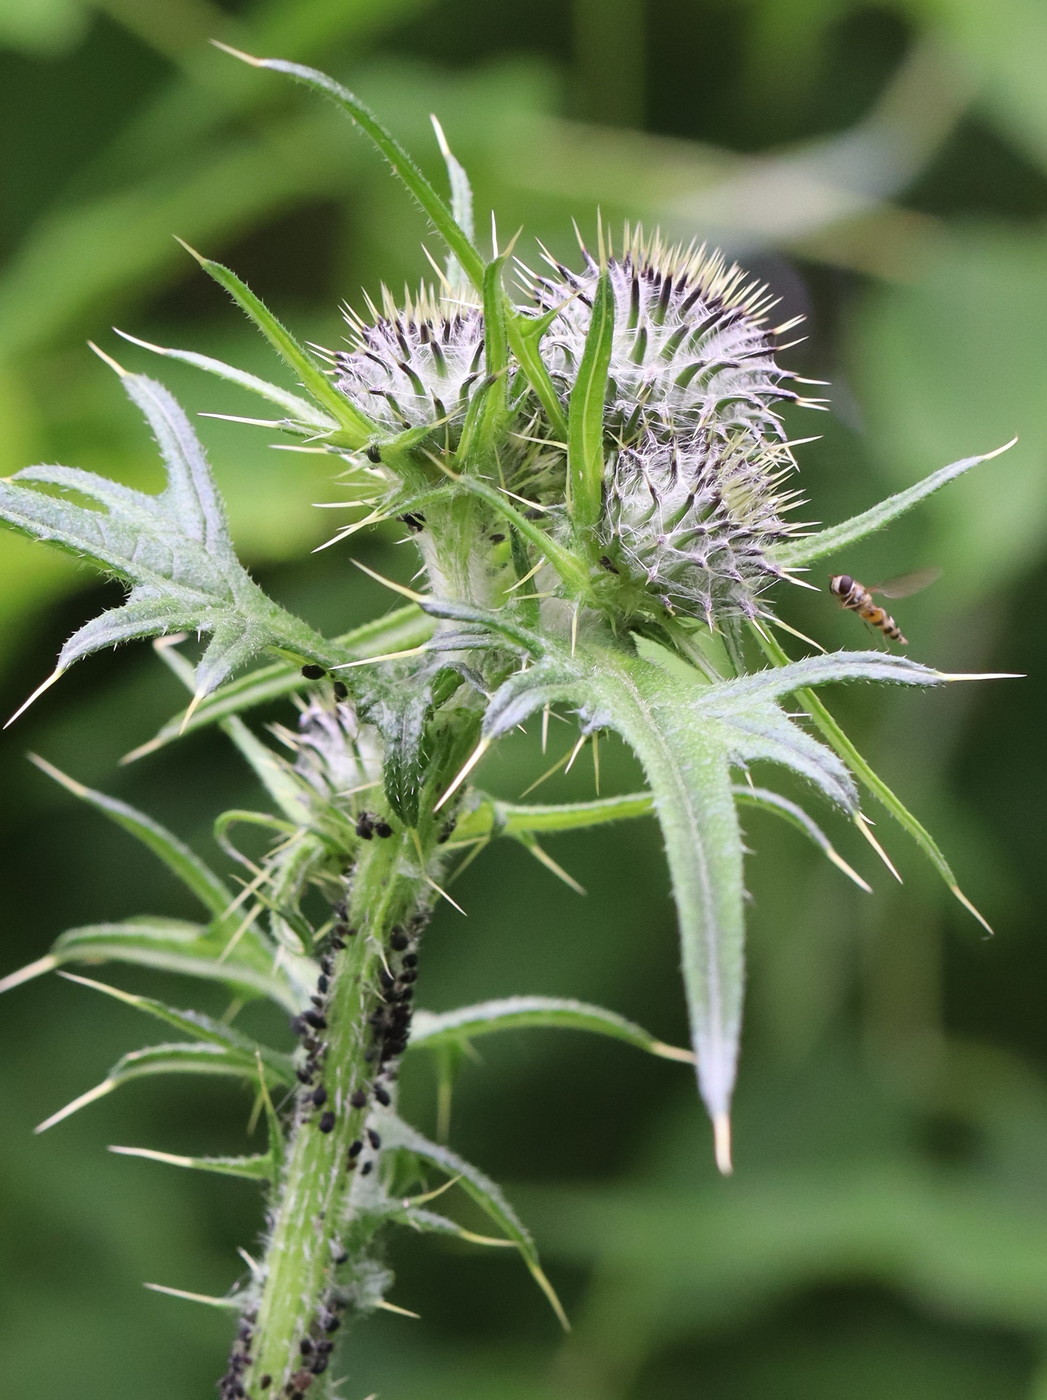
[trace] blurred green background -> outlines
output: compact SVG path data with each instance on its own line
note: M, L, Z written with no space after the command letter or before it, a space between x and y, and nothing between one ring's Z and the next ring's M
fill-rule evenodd
M863 688L831 696L834 712L937 837L998 934L988 941L885 817L876 828L906 881L899 887L848 829L838 843L877 888L864 896L785 828L751 816L749 1010L737 1107L735 1179L717 1179L691 1074L607 1042L543 1031L491 1039L461 1075L451 1141L499 1181L529 1222L575 1326L566 1340L515 1258L406 1237L393 1240L394 1300L422 1319L382 1317L353 1336L347 1394L432 1400L837 1400L1046 1400L1047 1382L1047 1120L1043 855L1047 761L1037 693L1047 642L1043 611L1047 513L1047 8L1038 0L578 0L497 6L470 0L0 0L0 474L35 461L65 461L156 490L160 472L144 428L85 339L164 379L193 411L258 412L227 388L119 342L109 325L275 375L265 347L170 235L234 266L304 340L338 343L338 301L424 276L424 224L360 139L325 104L208 49L207 38L321 66L359 91L440 179L428 114L435 111L473 177L480 220L571 257L571 217L591 237L597 210L720 243L807 315L807 340L784 358L798 371L831 381L832 414L789 422L795 434L824 433L801 453L810 519L837 520L951 460L1022 435L1021 444L834 565L868 582L931 563L944 570L936 586L896 607L915 658L947 669L1025 671L1030 678L905 696ZM52 978L20 988L1 1003L0 1366L5 1396L172 1400L211 1394L229 1339L225 1316L143 1291L140 1280L222 1294L261 1226L253 1187L107 1155L111 1142L215 1153L243 1146L248 1095L191 1081L131 1087L37 1139L31 1128L151 1033L133 1014ZM116 762L182 703L175 683L143 645L82 663L3 737L4 972L38 956L66 926L145 911L195 915L161 868L24 761L27 749L155 814L216 859L209 828L220 806L259 805L250 780L216 738L202 737L121 770ZM590 892L580 900L516 849L494 849L455 886L469 918L442 909L427 941L421 1003L436 1009L515 991L571 995L602 1002L679 1043L686 1035L667 879L652 823L548 843ZM314 556L333 519L311 503L334 498L322 459L272 451L265 431L200 419L246 560L268 589L318 624L339 630L387 606L342 549ZM8 714L49 670L61 641L111 596L86 570L8 535L0 547L0 698ZM866 645L857 621L817 594L781 598L784 616L830 645ZM515 797L541 769L533 744L514 740L483 771L491 790ZM405 1075L411 1111L432 1122L432 1078L425 1063ZM189 1005L200 989L114 972L112 980ZM355 550L385 572L409 569L392 535ZM637 781L624 754L604 752L604 790ZM546 795L591 793L592 771L583 763Z

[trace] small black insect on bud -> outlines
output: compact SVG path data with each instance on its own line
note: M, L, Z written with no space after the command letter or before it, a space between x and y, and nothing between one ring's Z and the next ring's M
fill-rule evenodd
M355 1109L361 1109L367 1105L367 1094L361 1089L356 1089L350 1096L349 1101L351 1106Z
M402 951L408 948L410 943L409 938L402 928L397 928L393 930L390 939L390 945L393 950L398 951Z
M341 700L347 699L349 693L348 688L344 682L340 681L335 681L333 685L333 691L336 699Z
M321 1084L313 1092L311 1096L312 1101L315 1106L320 1107L327 1101L327 1092L325 1086Z
M399 520L408 527L408 529L415 533L419 533L424 529L425 521L425 515L415 512L408 512L398 517Z
M505 541L506 537L503 533L498 532L490 534L489 539L492 544L499 544Z
M269 1388L272 1383L272 1377L270 1373L265 1373L260 1378L258 1383L260 1389L264 1390Z
M437 838L437 843L442 844L446 843L455 830L457 823L456 819L452 817L445 822Z
M308 1068L298 1067L295 1072L298 1079L302 1084L306 1085L310 1083L312 1078L312 1074Z
M356 823L356 833L359 838L366 840L371 840L374 834L374 818L369 812L362 812L358 817Z
M335 1116L334 1112L330 1110L326 1110L322 1115L319 1122L319 1130L323 1133L330 1133L333 1129L335 1125Z
M374 1088L374 1096L377 1102L384 1107L389 1107L391 1102L390 1096L387 1090L380 1084L376 1084Z
M325 1320L324 1324L325 1330L329 1333L334 1333L341 1325L341 1320L337 1315L332 1315Z
M413 968L417 966L418 962L418 955L413 953L408 953L402 960L404 968Z
M373 1129L367 1129L367 1136L372 1148L377 1151L381 1146L381 1136Z
M304 678L315 681L323 678L326 672L324 667L311 663L305 665L301 668L301 672Z
M393 829L389 823L383 819L377 819L374 823L374 833L379 837L384 839L393 836Z
M381 462L381 452L378 444L372 443L366 447L365 454L369 461L376 464Z
M300 1350L303 1355L310 1355L314 1349L314 1344L312 1339L308 1336L303 1336L299 1344Z
M373 1169L373 1162L369 1160L364 1162L361 1168L361 1176L366 1176L370 1174Z
M307 1009L302 1015L302 1019L315 1029L321 1030L327 1028L327 1022L323 1015L317 1010L313 1009Z
M319 976L317 984L318 990L321 994L326 994L329 989L329 980L327 974L323 973Z
M415 982L418 976L417 971L413 968L406 968L400 975L400 981L406 984Z

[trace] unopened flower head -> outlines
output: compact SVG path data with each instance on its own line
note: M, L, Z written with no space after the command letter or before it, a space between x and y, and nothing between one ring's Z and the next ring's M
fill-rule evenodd
M462 423L472 393L484 372L484 328L481 307L467 302L444 305L426 288L416 298L405 297L405 304L398 309L388 291L383 291L381 310L370 303L373 322L365 321L346 307L345 314L352 333L351 349L334 354L334 384L365 413L394 434L413 428L446 423L451 431Z
M615 322L605 422L607 463L601 541L615 570L638 582L665 608L703 615L755 614L757 593L780 575L767 550L791 530L781 513L797 494L781 487L795 466L776 408L784 401L802 402L775 358L775 337L790 326L768 329L763 322L774 301L765 287L703 248L672 248L627 230L623 253L605 258L614 298ZM541 346L554 383L567 400L583 354L601 267L586 253L586 270L577 274L554 262L555 276L530 277L530 287L543 311L557 311Z

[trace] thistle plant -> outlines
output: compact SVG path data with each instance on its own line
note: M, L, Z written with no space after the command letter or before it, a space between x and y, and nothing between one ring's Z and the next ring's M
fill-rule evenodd
M355 503L355 520L331 542L395 519L418 548L422 580L392 612L340 636L325 638L265 595L237 559L206 457L184 412L161 384L109 362L152 429L168 475L156 497L77 469L37 465L0 484L0 517L16 529L87 559L128 586L127 601L77 630L35 698L85 654L148 636L192 697L139 755L219 725L259 778L270 809L226 812L215 827L224 850L250 872L240 893L155 820L43 764L58 781L138 837L184 881L206 911L198 924L155 917L72 930L3 987L68 964L110 961L164 968L227 986L234 1003L267 997L289 1014L293 1043L264 1046L223 1020L77 977L175 1028L180 1038L126 1054L101 1084L49 1118L47 1126L133 1077L170 1073L228 1074L251 1082L269 1131L266 1151L241 1157L186 1158L134 1147L128 1153L258 1181L265 1195L265 1224L247 1276L215 1303L239 1316L221 1396L334 1396L351 1355L332 1363L343 1322L392 1305L381 1239L390 1225L514 1246L562 1318L528 1232L498 1187L443 1142L431 1141L398 1115L397 1078L404 1055L434 1050L446 1071L471 1039L510 1028L554 1025L603 1033L665 1058L693 1061L722 1172L731 1172L730 1110L742 1017L744 872L740 810L760 806L796 825L862 886L803 806L750 778L750 765L768 762L803 778L814 798L870 834L858 802L864 788L905 828L957 897L976 915L933 839L862 758L820 699L821 686L853 680L931 687L959 678L877 648L788 657L770 590L802 584L807 567L858 542L995 452L958 461L841 525L815 530L794 522L796 462L778 411L785 402L820 407L780 361L790 324L771 326L772 295L718 255L632 230L581 254L581 267L511 268L510 248L484 259L474 242L469 182L438 131L453 194L447 203L354 95L311 68L237 55L330 97L386 157L447 247L446 263L435 285L349 313L345 348L309 353L229 268L199 257L299 380L294 393L193 351L147 346L252 391L278 411L268 427L329 458ZM555 869L540 835L650 815L660 823L676 905L693 1048L671 1048L611 1011L577 1002L527 995L433 1015L413 1007L424 978L424 930L455 869L497 837L515 840ZM579 746L613 730L641 760L646 790L558 807L503 801L477 785L481 758L500 738L556 709L576 726ZM478 1236L444 1213L431 1182L456 1181L490 1219L493 1237ZM284 696L289 718L262 738L243 716ZM265 857L250 862L236 844L245 823L267 834ZM176 645L189 632L208 638L194 665Z

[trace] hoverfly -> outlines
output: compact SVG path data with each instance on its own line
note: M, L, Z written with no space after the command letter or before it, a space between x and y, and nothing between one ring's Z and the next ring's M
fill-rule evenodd
M830 577L829 590L845 609L857 612L866 622L880 630L890 639L904 645L909 644L894 619L884 609L874 602L872 595L877 593L890 598L901 598L916 593L934 581L941 572L937 567L919 569L869 589L849 575L835 575Z

